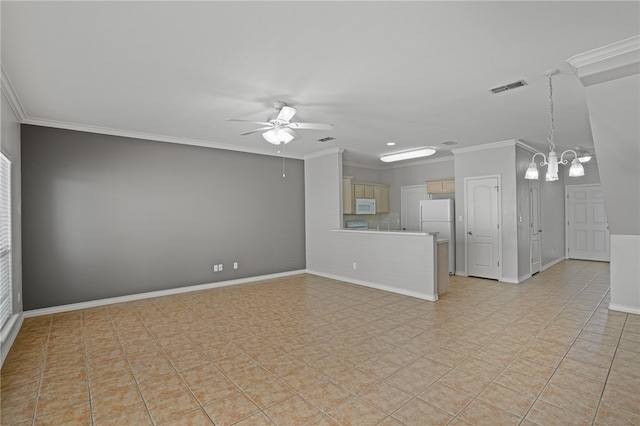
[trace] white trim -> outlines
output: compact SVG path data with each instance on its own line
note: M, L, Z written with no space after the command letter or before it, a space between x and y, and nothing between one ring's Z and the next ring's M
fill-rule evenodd
M345 149L343 148L331 148L323 150L304 155L302 158L305 160L311 159L328 155L333 154L339 154L343 153Z
M223 281L212 283L189 286L150 292L90 301L78 303L38 309L30 310L23 312L26 318L89 308L133 301L164 296L223 287L273 279L302 274L306 273L306 270L295 270L286 272L270 274L240 279Z
M638 52L640 49L640 35L639 35L586 52L572 56L567 61L584 86L588 86L640 73L640 59Z
M496 142L478 145L467 147L459 148L451 150L452 153L456 154L472 152L485 150L498 148L502 147L515 146L519 141L516 139L509 140Z
M16 338L24 320L23 313L19 313L11 316L3 328L0 334L0 347L1 351L0 356L0 367L2 366Z
M458 270L456 270L455 273L456 276L468 277L468 275L467 275L466 271Z
M640 315L640 309L636 307L632 306L621 305L609 303L608 308L610 310L628 313L633 314Z
M401 289L395 287L379 284L338 275L330 274L309 270L307 270L307 273L327 278L350 283L376 289L393 293L421 299L434 302L438 300L437 294L433 296L426 294L409 290Z
M526 144L521 141L517 140L516 142L516 146L520 147L534 154L540 152L540 151Z
M28 117L21 121L24 124L55 128L107 135L169 143L173 143L178 144L233 151L243 152L262 155L282 157L282 153L278 154L275 150L260 149L252 148L201 140L183 138L140 132L101 127L88 125L77 124L52 120L36 119ZM283 156L287 158L298 159L302 159L302 156L288 153Z
M517 283L521 283L531 278L532 276L532 274L530 273L528 273L524 275L520 277L519 276Z
M513 284L518 284L521 282L519 278L515 279L510 278L506 278L502 277L497 281L501 282Z
M548 263L541 266L541 272L567 259L566 257L560 257Z
M0 63L0 83L1 89L14 113L20 122L23 122L27 116L13 85L3 65Z

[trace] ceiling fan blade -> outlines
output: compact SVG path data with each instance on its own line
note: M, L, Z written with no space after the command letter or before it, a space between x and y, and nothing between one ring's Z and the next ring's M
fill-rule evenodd
M262 122L249 120L233 119L227 119L226 121L238 122L242 122L249 123L257 124L265 126L271 126L271 123L267 122Z
M281 109L277 117L278 120L281 120L289 122L292 117L294 116L297 111L296 109L285 105Z
M285 126L292 129L315 130L333 130L333 124L315 123L290 123Z
M273 129L272 125L267 127L264 127L248 131L240 134L241 135L247 135L258 132L263 132L267 130Z
M295 138L300 138L300 135L291 129L289 128L283 128L283 131L287 132L289 134Z

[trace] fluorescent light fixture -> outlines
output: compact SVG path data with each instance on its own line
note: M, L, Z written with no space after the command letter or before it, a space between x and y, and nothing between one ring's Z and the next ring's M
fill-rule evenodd
M380 160L384 162L392 162L423 157L433 155L436 151L436 149L431 147L424 147L418 149L396 153L384 155L380 157Z
M394 146L397 144L394 142L387 142L386 145L389 146Z

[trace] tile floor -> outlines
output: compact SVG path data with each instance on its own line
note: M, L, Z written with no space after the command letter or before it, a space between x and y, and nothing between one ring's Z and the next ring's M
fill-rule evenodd
M518 285L471 278L452 277L448 293L434 303L310 275L304 275L26 319L2 369L2 424L71 425L386 425L640 425L640 316L608 311L608 263L564 261Z

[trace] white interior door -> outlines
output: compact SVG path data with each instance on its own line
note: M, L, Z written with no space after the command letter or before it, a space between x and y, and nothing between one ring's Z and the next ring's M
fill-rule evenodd
M429 199L429 196L426 190L426 185L416 185L412 186L401 186L401 228L410 231L420 231L420 213L419 209L420 205L420 201Z
M499 280L500 270L500 249L499 245L500 241L499 218L500 211L499 200L499 184L498 177L490 177L486 178L472 178L466 180L466 198L467 220L466 226L467 256L467 263L468 275Z
M531 180L529 181L530 187L530 242L531 264L531 275L541 271L541 234L542 230L540 218L541 217L540 204L539 181Z
M601 185L585 185L583 186L570 186L566 187L567 195L567 257L575 259L605 261L610 261L610 239L602 189Z

